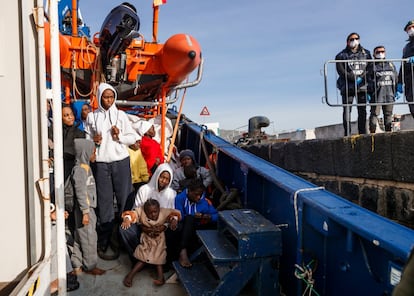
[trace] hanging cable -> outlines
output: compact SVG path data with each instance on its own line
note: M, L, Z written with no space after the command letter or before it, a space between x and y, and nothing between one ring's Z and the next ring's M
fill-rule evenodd
M297 264L295 264L295 277L303 281L306 285L306 287L302 294L303 296L307 295L311 296L313 294L312 293L318 296L320 296L318 292L314 289L315 281L313 277L313 271L312 267L311 267L314 261L315 260L311 260L307 265L301 266Z

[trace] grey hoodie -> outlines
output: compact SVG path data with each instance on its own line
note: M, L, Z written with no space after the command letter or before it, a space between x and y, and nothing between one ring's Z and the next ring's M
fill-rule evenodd
M95 180L89 165L91 156L95 148L95 144L91 140L83 139L78 138L74 140L75 154L75 165L73 169L73 177L72 177L75 195L80 208L83 214L88 213L90 208L95 208L97 204Z
M213 180L209 170L207 168L199 166L196 161L195 157L194 152L188 149L186 149L180 152L180 158L187 156L191 158L194 166L196 166L196 168L197 178L201 179L203 181L203 185L207 188L208 186L212 184ZM186 177L184 173L184 168L181 166L174 170L173 179L171 184L171 188L177 191L181 189L180 186L180 181L186 179Z

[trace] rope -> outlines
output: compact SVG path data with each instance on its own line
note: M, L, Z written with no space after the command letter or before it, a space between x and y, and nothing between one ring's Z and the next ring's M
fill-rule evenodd
M313 259L310 263L303 267L297 264L295 264L295 268L296 268L294 273L296 278L297 278L305 282L306 286L306 287L302 295L306 295L307 292L309 292L308 295L311 296L312 292L316 295L320 296L318 292L314 289L315 281L313 278L313 271L311 267L312 262L313 264Z
M180 103L179 111L177 116L173 132L173 135L171 139L169 148L166 162L169 162L171 159L172 154L174 147L175 140L178 132L180 118L182 113L182 110L186 93L187 88L185 88L184 91L181 102Z
M91 71L92 71L92 77L95 77L96 72L98 72L97 70L97 66L99 58L99 54L100 54L99 48L92 44L88 44L85 49L83 45L81 45L81 49L80 56L82 61L86 64L92 65L93 64ZM95 93L95 85L92 87L88 93L84 94L78 89L76 81L76 53L74 50L72 53L72 78L73 84L72 82L73 94L74 100L77 100L76 95L78 94L83 97L87 97ZM91 48L95 50L96 54L96 55L94 60L92 60L90 52L93 51L88 48ZM86 51L87 60L84 59L84 51Z
M326 188L323 186L319 187L315 187L307 188L300 189L294 192L294 207L295 215L296 231L298 235L298 222L299 224L298 217L297 198L297 195L301 192L314 191L319 190L323 190Z
M362 241L361 237L358 237L362 252L364 260L365 265L368 271L371 276L376 282L380 283L382 282L380 278L374 273L372 269L369 261L367 252Z
M221 194L227 193L226 192L219 181L216 174L214 165L210 160L208 152L206 146L204 138L204 131L203 129L200 133L200 141L201 147L203 151L207 164L210 170L211 175L214 183L216 187L220 190Z

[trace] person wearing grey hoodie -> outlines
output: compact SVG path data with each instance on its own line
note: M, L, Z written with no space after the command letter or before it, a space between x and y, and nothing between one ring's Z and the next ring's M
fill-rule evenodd
M97 275L105 274L104 270L97 268L97 244L96 221L95 209L97 204L96 197L96 191L95 180L92 171L89 166L90 162L94 162L96 158L95 152L96 150L94 143L89 140L79 138L74 140L75 158L75 165L72 172L72 182L75 195L75 200L73 212L74 218L74 245L71 260L76 275L83 271L90 274Z
M185 149L180 152L179 157L181 166L175 169L173 174L174 176L172 182L171 187L179 193L184 190L182 181L187 178L184 167L194 166L196 178L201 179L206 189L211 185L213 180L211 175L209 169L198 165L195 159L195 156L193 151L189 149Z
M132 127L129 119L125 112L117 108L115 104L117 97L117 92L112 86L106 83L100 83L97 94L99 105L98 109L88 114L85 128L86 138L93 140L96 147L96 162L92 167L96 181L98 206L97 210L98 222L98 254L102 259L109 260L116 259L119 255L119 250L115 244L110 245L115 252L114 255L105 254L111 241L111 237L114 229L116 219L120 219L120 215L124 209L128 196L132 191L131 173L128 146L134 144L138 139L138 135ZM114 195L116 199L118 212L116 217L114 203Z

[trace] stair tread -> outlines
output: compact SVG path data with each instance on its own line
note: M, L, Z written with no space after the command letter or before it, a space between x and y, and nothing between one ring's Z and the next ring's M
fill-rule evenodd
M213 275L203 263L193 263L192 268L185 268L180 265L178 261L174 261L173 266L176 271L178 277L189 295L206 296L212 294L219 282Z
M233 210L221 211L219 214L219 222L224 224L220 226L227 228L233 232L235 236L254 234L255 235L265 233L271 233L280 231L276 225L275 225L256 211L249 209L240 209L238 210Z
M213 262L233 261L237 261L241 260L239 253L235 246L222 234L216 230L198 230L197 234L201 241L206 251Z

